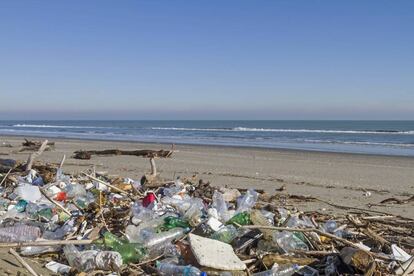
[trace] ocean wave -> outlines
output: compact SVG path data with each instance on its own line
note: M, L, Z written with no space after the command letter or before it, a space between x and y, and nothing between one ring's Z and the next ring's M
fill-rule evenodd
M186 131L231 131L234 129L230 128L192 128L174 127L152 127L149 129L154 130L169 130Z
M221 131L244 132L279 132L302 133L326 133L349 134L399 134L414 135L414 130L407 131L389 130L334 130L312 129L282 129L260 128L248 128L244 127L226 128L193 128L171 127L152 127L149 129L156 130L165 130L188 131Z
M331 144L338 144L353 145L357 145L378 146L395 147L410 148L414 148L414 143L398 143L378 142L357 141L339 141L327 140L309 139L305 139L304 142L312 143Z
M78 129L89 128L110 128L108 127L88 126L80 126L54 125L49 125L41 124L43 125L33 124L16 124L11 127L26 128L74 128Z

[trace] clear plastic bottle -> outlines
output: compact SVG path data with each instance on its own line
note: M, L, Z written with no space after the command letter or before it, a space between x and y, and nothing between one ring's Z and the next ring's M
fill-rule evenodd
M153 236L148 238L144 243L144 245L148 248L159 246L163 244L168 244L172 241L181 237L186 233L190 231L190 229L188 228L176 228L168 231L154 234Z
M211 238L217 240L221 241L225 243L230 243L237 237L238 233L237 229L232 225L228 225L223 227L216 232L211 235Z
M33 241L40 237L41 235L41 231L39 227L29 225L21 224L16 224L16 225L8 227L0 228L0 242L18 242Z
M224 223L225 222L231 218L229 214L228 213L228 207L223 195L223 194L217 191L214 191L212 199L213 200L212 204L212 208L216 209L220 220Z
M252 189L248 189L245 195L239 200L238 201L238 207L236 211L236 213L239 213L249 211L253 208L256 203L257 200L259 195L256 191Z
M148 220L146 220L142 222L137 226L132 224L128 225L125 230L125 233L128 238L130 242L139 243L144 241L142 238L142 234L141 232L145 229L153 229L153 231L159 227L163 224L164 224L164 219L171 214L166 214L160 217Z
M47 253L57 252L60 250L60 246L30 246L28 247L22 247L20 251L20 254L23 256L30 256L42 254Z
M190 265L186 266L182 266L169 263L159 262L157 262L156 265L157 269L161 275L165 275L186 276L197 276L206 275L206 274L202 272L197 268L193 266Z
M86 272L94 270L111 270L118 271L122 265L122 259L121 255L117 252L111 251L100 251L92 250L80 251L73 245L66 245L63 249L65 256L68 261L69 265L75 268L80 271L84 271Z
M293 250L305 250L305 251L309 250L308 246L299 238L294 233L286 231L284 231L277 233L274 237L274 239L277 243L285 252L289 252Z

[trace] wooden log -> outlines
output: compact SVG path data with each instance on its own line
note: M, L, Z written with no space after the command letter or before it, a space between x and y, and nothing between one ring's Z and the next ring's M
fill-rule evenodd
M143 157L152 158L158 157L159 158L166 158L171 157L174 151L172 150L138 150L130 151L114 149L109 149L111 150L93 151L78 151L74 152L74 154L73 158L78 159L88 160L90 159L92 155L102 155L104 156L109 155L107 156L114 155L126 155Z

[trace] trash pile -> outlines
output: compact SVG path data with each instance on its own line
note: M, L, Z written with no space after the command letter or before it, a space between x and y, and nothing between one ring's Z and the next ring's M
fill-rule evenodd
M387 274L407 275L414 270L414 221L390 215L372 215L363 211L351 210L344 215L327 215L316 210L312 212L299 212L294 204L307 198L282 194L271 195L261 191L224 188L216 188L201 180L183 179L162 183L156 188L148 189L144 183L127 178L114 178L89 170L75 176L64 174L62 168L49 166L36 162L28 172L21 171L0 175L1 187L0 248L15 248L20 257L35 258L53 273L64 275L76 275L80 273L95 275L181 275L185 276L208 275L332 275L358 274L371 275Z

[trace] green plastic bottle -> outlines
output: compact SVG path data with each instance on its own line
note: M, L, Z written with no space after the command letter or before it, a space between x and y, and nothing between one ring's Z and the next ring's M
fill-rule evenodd
M147 252L145 248L141 244L135 243L130 243L125 239L120 238L116 236L109 232L104 232L104 245L108 248L112 250L116 251L121 254L124 263L131 263L138 262L147 256Z
M232 224L237 226L238 225L246 225L251 224L250 215L248 212L243 212L234 216L229 220L228 220L226 224Z
M190 226L188 222L187 221L177 217L169 216L165 218L164 219L164 224L159 227L159 230L164 231L179 227L184 228L189 228Z

